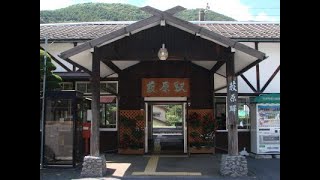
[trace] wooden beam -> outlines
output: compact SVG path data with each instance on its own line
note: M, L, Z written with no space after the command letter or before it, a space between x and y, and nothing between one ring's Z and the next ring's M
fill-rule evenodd
M215 108L215 91L214 86L215 88L214 81L214 74L210 74L210 76L211 82L210 80L211 84L211 89L210 87L211 91L211 92L213 96L212 99L213 97L212 102L212 109L214 114Z
M74 65L80 69L81 69L91 75L91 71L81 65L78 64L68 58L65 58L67 59L63 59L66 61L73 65Z
M256 64L256 76L257 90L258 92L262 91L260 89L260 75L259 64Z
M51 53L47 52L50 56L52 59L53 60L65 69L66 71L71 72L71 69L70 69L65 65L54 57ZM44 48L40 46L40 49L44 50Z
M164 12L166 12L172 15L173 15L184 10L185 10L187 9L181 6L176 6L174 7L169 9Z
M95 48L94 47L95 51L93 52L92 59L92 73L91 78L92 96L92 100L91 104L92 114L91 128L90 147L90 152L91 156L96 156L96 157L100 155L99 149L100 145L100 130L99 132L100 120L100 61L99 56Z
M263 60L267 58L265 54L266 53L263 53L250 47L238 42L236 42L236 43L233 47L238 50L250 55L257 58L261 60Z
M260 77L259 64L257 64L256 67L256 79L257 87L257 91L260 92ZM258 42L255 42L255 49L258 50Z
M105 65L107 66L116 73L119 74L122 70L111 61L109 60L105 60L101 62L105 63L103 64L107 64Z
M217 72L214 73L222 77L226 78L226 76Z
M103 57L106 59L110 59L116 61L159 61L159 58L157 57L125 57L121 56L119 60L118 57L112 56ZM214 59L207 57L209 58L202 58L192 57L188 58L182 57L170 57L170 54L166 61L174 61L178 60L191 61L216 61L221 62L219 61L226 62L226 60L224 59L220 59L212 60Z
M257 92L257 91L253 86L243 74L240 75L241 77L251 89L253 92Z
M150 6L145 6L139 9L141 9L141 10L146 12L155 16L161 16L163 12L164 11L161 11Z
M219 61L211 68L210 72L213 74L217 72L216 71L220 69L225 63L224 61Z
M280 70L280 65L279 65L272 75L268 80L263 87L262 86L261 92L265 92L264 91L266 88L270 83L276 75Z
M147 6L140 8L142 10L153 15L157 16L161 16L163 12L163 11L161 11L157 9L153 8L150 6ZM185 8L181 6L176 6L174 7L169 9L165 11L164 12L169 13L167 14L173 15L177 13L186 9L187 8Z
M214 90L215 92L225 88L228 86L223 86Z
M73 65L73 71L76 72L76 66ZM77 47L78 42L73 42L75 48L76 45Z
M66 71L71 72L72 72L71 69L68 68L68 67L58 60L53 56L51 54L52 59L58 64L66 70ZM49 52L49 54L50 54L50 53Z
M238 155L238 133L237 129L238 113L238 85L237 78L235 75L234 53L230 54L230 58L226 63L227 84L227 108L228 136L228 154L232 156L234 156Z
M261 62L262 60L259 59L255 61L250 64L246 67L240 71L236 73L236 77L237 76L245 72L254 66Z

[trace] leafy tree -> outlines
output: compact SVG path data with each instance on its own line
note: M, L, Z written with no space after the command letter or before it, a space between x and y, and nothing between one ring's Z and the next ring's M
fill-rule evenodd
M168 105L168 111L166 111L166 116L167 122L168 122L173 126L177 124L177 123L181 123L182 121L182 106L180 105Z
M44 75L44 58L46 55L46 90L52 90L61 88L61 87L60 83L62 82L62 78L59 76L53 73L52 71L56 69L56 66L52 63L52 59L50 55L44 51L45 50L40 49L40 83L44 82L43 81Z

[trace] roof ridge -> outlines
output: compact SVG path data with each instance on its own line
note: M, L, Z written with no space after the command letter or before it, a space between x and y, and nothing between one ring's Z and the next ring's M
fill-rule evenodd
M136 22L138 21L99 21L97 22L81 22L63 23L54 23L40 24L40 26L51 26L68 25L110 25L115 24L113 25L124 24L131 24ZM188 21L195 24L280 24L280 22L276 22L269 21L271 22L263 21Z

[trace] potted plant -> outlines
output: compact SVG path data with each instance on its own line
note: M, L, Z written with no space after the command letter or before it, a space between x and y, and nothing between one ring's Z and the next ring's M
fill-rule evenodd
M213 141L215 134L216 128L217 126L215 121L211 114L208 114L204 115L200 122L201 122L201 129L197 129L199 130L197 131L202 133L198 133L194 131L190 133L190 137L192 137L195 141L192 143L190 143L190 153L214 153L214 145Z

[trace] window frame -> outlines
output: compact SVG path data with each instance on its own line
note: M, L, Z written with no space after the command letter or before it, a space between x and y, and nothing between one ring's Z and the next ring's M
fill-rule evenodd
M88 92L88 84L92 83L89 81L76 81L75 84L75 90L79 91L78 90L78 83L85 83L86 85L86 92L84 92L82 93L85 95L90 95L93 93L88 93L87 90ZM118 81L100 81L100 85L102 83L107 83L105 84L112 83L116 83L116 87L117 89L116 93L118 93L118 88L119 84L118 86ZM100 90L100 95L111 95L111 93L105 92L101 92Z
M228 132L228 121L227 104L227 96L216 96L213 98L225 98L226 110L225 115L226 113L226 129L222 130L224 129L218 130L217 128L216 132ZM250 122L247 129L239 129L237 124L237 131L240 132L250 132L251 130L252 119L250 115L251 113L250 104L246 105L249 107L249 120ZM248 99L252 96L238 96L238 99ZM213 108L216 108L216 103L217 103L215 100L215 107ZM217 102L221 104L223 102ZM238 105L239 107L239 104ZM215 111L216 113L216 110Z
M74 90L73 82L61 82L62 91L63 90L65 90L65 88L64 88L66 84L73 86L71 87L73 88L70 90ZM69 90L69 89L68 88L68 90Z
M118 111L119 113L118 104L118 100L117 96L113 95L108 96L111 97L115 97L116 101L116 106L117 110L116 111L116 124L115 122L116 126L115 128L100 128L100 122L99 125L99 130L102 131L117 131L118 129Z

